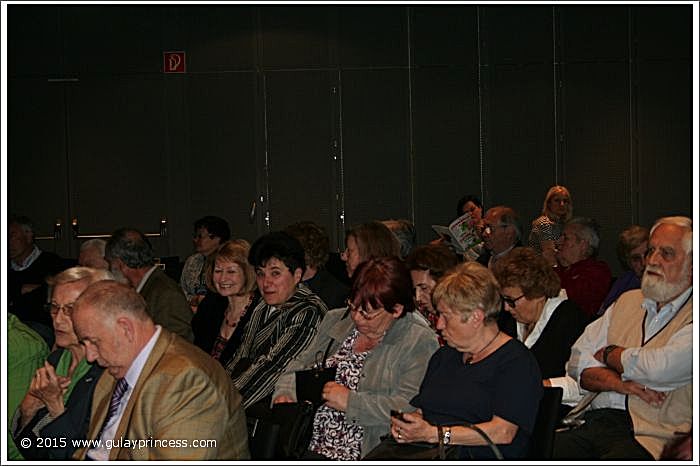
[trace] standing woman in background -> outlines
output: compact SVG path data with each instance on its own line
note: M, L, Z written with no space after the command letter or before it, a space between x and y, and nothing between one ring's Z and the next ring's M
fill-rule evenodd
M377 220L355 226L346 232L346 248L341 254L341 260L345 263L348 276L351 280L354 273L359 264L372 258L377 257L389 257L393 256L400 257L400 244L398 239L387 226Z
M207 258L216 251L219 246L230 239L230 229L226 220L215 216L205 216L194 223L193 241L196 253L188 257L181 272L180 285L193 312L197 312L197 307L207 293L206 275L205 268Z
M572 217L573 210L573 206L570 194L567 188L563 186L557 185L550 188L546 195L543 205L541 216L533 220L531 232L529 238L529 245L544 257L551 266L555 266L557 263L555 255L556 251L555 244L562 232L564 223Z

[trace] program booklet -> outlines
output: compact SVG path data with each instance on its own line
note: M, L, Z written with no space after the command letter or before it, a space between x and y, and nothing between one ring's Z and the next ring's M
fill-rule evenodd
M477 229L474 221L469 213L465 214L457 218L446 227L441 225L432 225L432 229L440 236L450 243L450 244L458 254L464 254L471 250L482 242L481 237Z

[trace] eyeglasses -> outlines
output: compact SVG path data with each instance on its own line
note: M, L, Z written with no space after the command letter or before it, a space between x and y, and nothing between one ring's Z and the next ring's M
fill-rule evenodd
M526 296L524 294L516 298L511 298L507 296L501 295L502 303L503 301L504 306L507 305L513 309L516 305L517 301Z
M372 313L369 313L360 306L355 306L349 298L346 303L350 311L354 313L359 312L362 317L366 320L372 320L379 316L382 312L382 309Z
M73 311L75 303L68 303L61 305L54 302L46 304L46 308L49 312L52 317L55 317L62 309L65 316L70 317Z
M506 228L510 225L502 224L492 226L490 225L485 225L482 231L482 234L486 235L490 235L496 227Z

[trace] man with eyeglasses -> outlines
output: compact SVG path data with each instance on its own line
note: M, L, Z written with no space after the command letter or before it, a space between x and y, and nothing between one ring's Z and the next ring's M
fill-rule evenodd
M484 241L485 251L476 261L492 270L495 262L505 255L516 246L520 246L521 233L518 216L514 209L501 205L490 208L483 220L483 224L482 237Z
M693 371L692 284L692 220L686 217L666 217L658 220L651 229L641 289L626 292L598 319L588 326L572 348L567 371L586 390L597 393L583 419L584 423L576 429L555 434L554 458L570 460L598 459L611 460L644 460L659 459L666 444L674 441L676 437L689 432L692 426Z

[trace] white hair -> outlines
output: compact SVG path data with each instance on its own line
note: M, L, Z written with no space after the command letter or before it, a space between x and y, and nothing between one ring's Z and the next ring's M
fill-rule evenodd
M682 242L683 248L687 255L692 255L693 250L692 231L692 219L684 216L670 216L660 218L655 222L650 231L649 235L650 239L656 228L663 224L668 224L677 226L687 230L683 237Z

